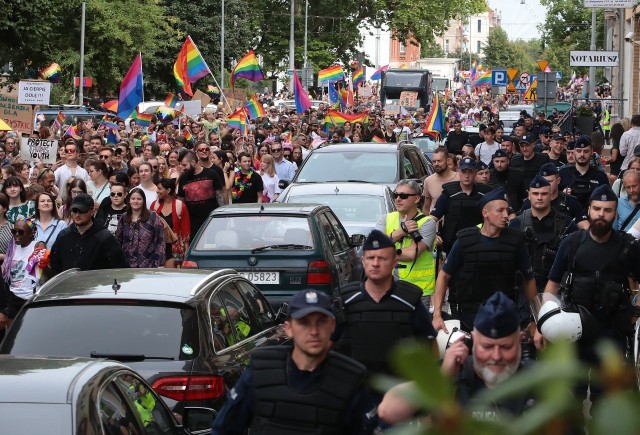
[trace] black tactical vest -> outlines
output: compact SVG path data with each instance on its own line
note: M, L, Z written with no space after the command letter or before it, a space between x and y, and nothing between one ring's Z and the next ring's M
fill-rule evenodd
M443 251L448 253L456 239L457 232L462 229L475 226L483 221L480 207L477 205L481 198L488 192L493 189L489 186L475 183L473 191L469 196L462 191L459 180L443 184L443 191L449 195L449 208L447 213L444 218L444 223L442 232L443 244Z
M493 240L491 245L482 243L480 230L476 227L461 230L458 234L458 240L464 260L464 264L461 271L455 276L455 283L457 302L461 309L472 312L477 310L478 306L496 292L501 291L513 298L515 297L515 279L518 268L517 259L518 244L523 240L524 232L510 228L504 228L498 238Z
M385 296L380 302L376 303L364 294L363 283L353 283L341 289L346 319L342 336L335 347L337 351L351 357L365 365L370 372L391 373L388 361L391 349L404 338L412 337L411 320L416 307L420 302L422 290L413 284L402 281L396 281L390 295Z
M253 350L251 360L255 401L255 413L251 428L251 434L269 435L346 434L344 423L347 419L347 411L355 393L362 387L366 373L365 367L355 361L334 352L329 353L321 369L322 373L317 387L311 392L300 393L290 386L287 372L288 356L291 352L291 348L283 345Z

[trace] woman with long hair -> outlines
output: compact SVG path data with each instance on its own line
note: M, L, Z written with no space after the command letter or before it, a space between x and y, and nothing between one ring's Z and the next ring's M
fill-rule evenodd
M71 214L71 204L75 196L81 193L87 193L86 183L80 178L75 178L71 177L67 182L66 187L66 198L64 204L60 207L59 211L59 215L68 225L72 223Z
M12 176L7 179L3 185L2 192L8 196L10 202L7 214L7 218L11 223L15 223L19 218L26 219L32 217L35 211L35 206L34 202L27 199L27 192L20 178L15 176Z
M36 227L36 241L41 241L45 243L47 249L51 250L54 243L61 231L68 226L66 222L60 219L57 208L55 206L55 199L50 193L44 192L37 195L35 200L36 206L34 223Z
M624 127L621 122L617 122L611 126L610 137L612 144L611 154L608 160L610 167L609 179L611 183L615 182L619 175L621 170L621 166L624 159L621 157L619 149L620 145L620 139L622 135L625 131Z
M130 165L127 171L127 176L129 177L130 183L130 187L137 187L140 183L140 176L137 167Z
M110 184L108 178L109 170L105 162L100 160L95 160L89 165L89 169L88 171L90 179L86 184L87 192L93 199L97 208L105 198L109 197L110 189Z
M167 160L162 156L157 156L156 158L158 162L158 169L157 173L159 178L170 178L169 175L169 168L167 162Z
M30 169L30 165L25 162L17 162L12 165L16 172L17 178L18 176L26 189L30 184L30 179L29 175Z
M144 191L138 187L132 189L127 198L127 210L120 218L115 235L116 239L120 242L123 251L131 268L155 268L164 266L165 260L164 228L160 218L157 214L146 207L146 199Z
M140 183L137 187L143 191L145 195L146 201L146 206L148 209L151 205L151 203L157 199L157 188L154 183L153 174L153 169L150 163L145 162L139 165L138 170L140 177Z
M0 266L4 260L7 249L10 242L12 238L11 230L14 226L6 219L6 214L9 208L9 198L4 194L0 192Z
M182 175L182 169L179 163L179 154L177 150L173 150L168 154L169 178L177 179Z
M302 153L302 149L300 145L295 145L293 146L292 155L292 162L295 163L298 169L302 166L303 158Z
M182 261L188 248L188 242L190 238L190 221L188 211L183 202L175 198L175 180L168 178L163 178L156 183L158 196L157 200L152 203L151 209L164 219L168 226L176 235L178 240L173 243L168 243L165 239L166 249L165 267L170 268L176 267L176 263Z
M232 187L234 180L233 167L229 159L227 152L220 150L216 150L211 153L211 161L223 170L224 176L225 189L228 190Z
M276 201L282 190L278 187L279 179L275 171L274 160L272 156L268 154L262 156L261 163L261 168L259 172L263 182L263 203Z

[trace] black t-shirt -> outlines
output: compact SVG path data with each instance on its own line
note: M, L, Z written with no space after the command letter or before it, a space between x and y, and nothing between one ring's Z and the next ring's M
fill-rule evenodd
M179 179L179 183L178 196L183 198L189 214L191 226L191 235L194 236L211 212L219 206L216 196L217 191L222 190L224 185L216 170L212 168L203 168L199 174L191 173L184 173Z
M237 179L234 183L232 190L233 195L232 200L233 203L256 203L259 195L262 195L264 188L262 178L260 175L253 171L250 178L246 183L245 189L241 192L234 193L239 186ZM238 193L240 197L235 197Z

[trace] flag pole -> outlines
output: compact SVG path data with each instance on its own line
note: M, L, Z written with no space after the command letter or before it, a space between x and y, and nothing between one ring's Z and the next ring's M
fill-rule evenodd
M224 89L221 88L218 82L215 77L211 71L209 71L212 78L213 78L214 82L216 85L220 90L220 91L222 98L229 108L229 109L233 111L233 109L227 99L224 93Z

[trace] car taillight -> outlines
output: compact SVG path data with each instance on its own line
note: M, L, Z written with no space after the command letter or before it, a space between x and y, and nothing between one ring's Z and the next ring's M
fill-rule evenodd
M198 269L199 267L197 262L185 260L184 262L183 260L181 267L184 269Z
M154 380L152 387L159 395L178 401L189 401L213 399L223 396L225 392L225 388L223 378L218 376L175 376L173 377L165 377Z
M332 276L330 267L328 262L324 261L313 261L309 263L307 274L307 284L332 284Z

